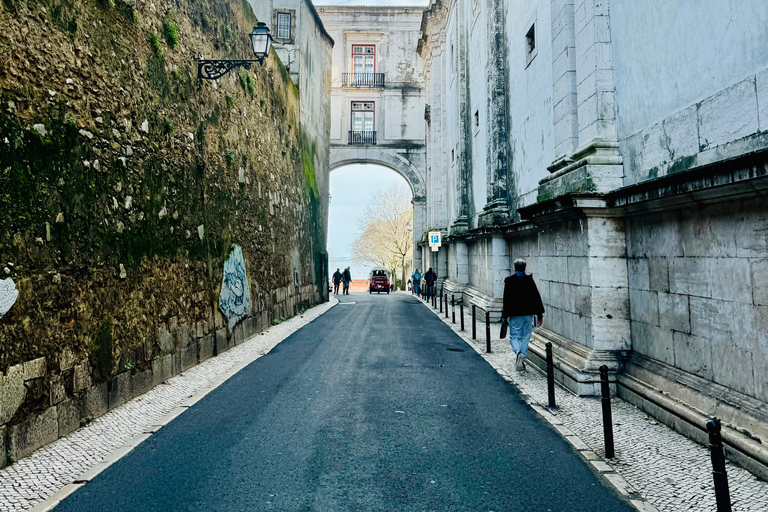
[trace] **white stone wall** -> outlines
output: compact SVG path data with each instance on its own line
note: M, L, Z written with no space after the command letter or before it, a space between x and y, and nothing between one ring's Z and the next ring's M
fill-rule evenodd
M752 199L744 202L723 203L633 217L629 220L627 233L630 301L633 349L650 357L758 399L768 400L768 291L768 242L766 238L768 209L764 200Z

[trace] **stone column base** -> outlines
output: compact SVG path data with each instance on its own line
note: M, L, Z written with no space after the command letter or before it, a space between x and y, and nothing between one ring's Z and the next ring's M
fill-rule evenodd
M546 370L546 343L551 342L553 346L553 355L555 370L555 379L565 388L580 396L601 396L599 369L603 365L608 366L611 385L611 393L616 395L616 374L623 369L623 361L627 356L627 351L594 350L542 328L538 328L533 334L529 348L528 360L542 370Z

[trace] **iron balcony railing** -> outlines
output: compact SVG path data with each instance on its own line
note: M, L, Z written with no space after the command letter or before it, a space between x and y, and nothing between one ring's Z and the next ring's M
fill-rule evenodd
M376 134L378 133L375 131L349 131L349 140L348 145L376 145L377 143Z
M384 77L384 73L343 73L343 87L360 88L383 88L385 79Z

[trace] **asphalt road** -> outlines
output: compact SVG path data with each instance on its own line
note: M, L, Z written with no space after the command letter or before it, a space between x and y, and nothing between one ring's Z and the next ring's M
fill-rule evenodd
M55 511L281 511L473 511L542 511L617 512L634 510L601 481L558 434L536 416L514 389L416 299L404 294L372 295L359 293L343 297L342 303L277 346L272 352L251 364L66 500Z

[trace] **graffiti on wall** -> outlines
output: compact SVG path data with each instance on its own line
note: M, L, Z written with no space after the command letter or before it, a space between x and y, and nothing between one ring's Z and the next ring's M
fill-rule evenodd
M245 264L241 247L237 245L233 245L229 257L224 264L223 276L221 290L219 298L219 308L228 320L228 326L230 331L234 330L235 325L248 314L251 304L251 299Z
M15 303L19 295L14 282L10 277L6 279L0 279L0 318L5 315Z

